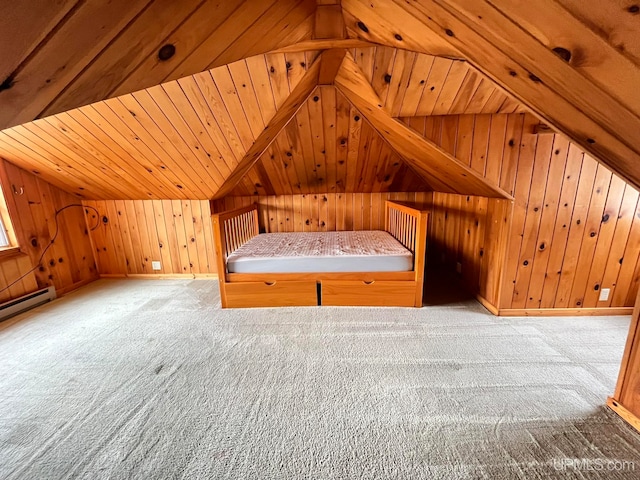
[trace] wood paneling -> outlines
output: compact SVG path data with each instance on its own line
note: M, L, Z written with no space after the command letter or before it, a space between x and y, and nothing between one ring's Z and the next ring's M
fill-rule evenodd
M393 193L326 193L301 195L228 197L215 201L215 210L218 212L246 206L256 202L259 206L259 220L261 232L349 231L354 230L384 230L385 224L384 201L391 200L413 202L422 205L430 205L432 192L395 192Z
M503 91L481 73L464 61L424 54L382 46L352 49L353 58L360 67L382 101L387 112L394 117L401 117L457 114L500 113L511 113L524 111L524 107Z
M637 368L640 363L640 291L636 300L631 323L619 374L615 392L612 397L608 398L607 404L624 419L640 431L640 370Z
M98 213L92 210L87 210L87 224L99 222L100 227L90 233L96 257L98 272L104 275L157 274L216 274L216 269L209 201L193 200L117 200L113 201L84 201L84 206L97 208ZM156 271L152 269L152 261L160 261L161 269Z
M634 89L640 74L634 54L624 53L626 41L631 45L637 44L637 28L630 34L626 31L636 14L635 7L614 2L566 2L568 10L551 1L533 5L505 0L472 2L443 0L421 0L410 2L402 0L386 0L374 3L363 0L347 0L341 3L348 16L347 27L350 35L396 47L404 43L413 50L428 49L434 42L434 36L452 46L475 67L485 73L547 123L553 126L635 186L640 186L640 139L636 133L640 128L640 113ZM624 43L603 34L602 24L608 24ZM358 31L357 22L365 23L367 32ZM630 50L634 52L638 49L633 45Z
M629 307L633 305L640 276L640 210L637 191L561 134L534 134L534 127L537 122L532 116L519 114L503 115L489 115L404 118L404 122L469 164L477 172L500 179L500 186L515 196L501 285L500 302L492 304L502 309L532 310L554 308L587 308ZM456 232L464 231L470 214L481 223L483 199L471 200L472 206L458 198L435 195L431 234L436 251L435 260L444 260L453 268L456 256L451 253L461 248ZM450 218L459 208L460 201L467 205L460 217L464 219L460 225L445 226L458 221ZM608 301L598 301L601 288L611 289ZM479 250L477 246L471 255L474 264L478 259Z
M315 52L262 55L117 98L111 99L0 132L0 155L81 198L108 199L161 199L166 198L209 199L216 193L298 83L315 57Z
M446 40L424 28L423 24L412 15L401 9L396 8L387 0L375 3L373 9L370 1L341 1L348 37L357 38L397 48L404 49L437 56L460 58L460 53Z
M24 3L16 2L7 6L0 21L0 37L5 44L10 46L0 62L0 78L4 87L0 99L0 129L12 126L118 95L128 93L233 62L250 56L311 38L316 5L313 0L280 0L224 2L212 0L186 0L178 2L167 0L121 0L82 2L75 0L58 0L50 2ZM173 56L160 58L160 48L173 46Z
M49 184L36 176L0 159L3 164L6 175L0 176L22 253L6 258L0 258L0 290L24 275L24 278L8 289L0 291L0 302L29 293L39 288L54 286L59 295L63 294L96 278L97 273L82 206L73 196ZM42 257L42 253L57 232L55 242Z
M509 198L508 194L499 187L494 180L480 175L433 142L419 135L399 121L390 116L383 108L380 99L358 65L354 61L351 55L347 54L335 79L336 86L354 106L360 109L364 116L383 137L402 157L409 165L417 171L434 190L450 193L469 194L500 198Z
M357 192L364 193L398 191L423 191L428 189L421 177L411 170L399 156L366 121L360 112L347 101L345 97L332 86L319 86L259 160L255 166L230 194L234 196L304 194L327 192Z
M429 259L433 266L444 265L454 271L459 270L462 280L467 289L481 296L493 306L498 304L510 222L512 205L510 201L472 196L464 196L434 192L429 233Z

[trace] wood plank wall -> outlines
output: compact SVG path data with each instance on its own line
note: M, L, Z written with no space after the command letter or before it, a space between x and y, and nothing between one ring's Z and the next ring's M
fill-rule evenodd
M640 281L640 208L637 191L562 135L550 133L536 134L533 127L538 123L532 116L520 114L502 115L497 114L436 117L413 117L404 121L487 177L498 180L502 188L515 197L501 286L499 302L492 304L501 309L525 312L538 309L559 308L586 309L633 306ZM456 211L474 211L472 229L477 226L476 236L481 235L482 223L488 224L483 212L486 199L467 200L435 193L430 243L438 252L431 252L431 260L453 267L460 257L472 262L468 269L474 277L471 285L475 285L482 250L477 242L470 254L460 252L460 243L454 243L455 232L462 232L470 217L466 214L457 215ZM609 300L599 301L600 288L610 288Z
M105 200L103 201L84 201L84 206L97 208L99 214L92 210L87 210L87 221L89 225L99 222L100 227L90 233L96 257L98 272L102 275L190 275L207 276L216 274L210 206L209 201L195 200ZM152 261L161 261L161 269L157 271L152 270Z
M631 323L615 391L612 397L608 398L607 403L612 409L633 426L640 431L640 369L637 368L640 363L640 294L636 300L636 306L633 312Z
M261 232L284 232L329 231L384 229L384 201L391 200L414 202L427 206L431 203L432 192L402 192L398 193L333 193L298 195L226 197L214 203L217 212L259 203L259 218Z
M16 256L0 259L0 289L22 276L26 274L25 278L8 290L0 292L0 301L5 301L31 292L37 289L54 285L59 296L98 278L82 206L77 198L63 191L30 173L0 159L3 164L6 175L2 175L3 187L10 209L13 210L12 219L23 253ZM58 216L59 232L54 244L43 257L40 267L30 274L28 272L37 266L42 252L56 231L55 212L69 205L79 205L64 210Z

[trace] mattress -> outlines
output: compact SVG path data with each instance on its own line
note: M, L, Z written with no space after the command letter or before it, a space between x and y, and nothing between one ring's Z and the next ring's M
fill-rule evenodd
M229 273L294 273L317 272L356 272L411 271L413 267L413 254L386 231L343 231L339 232L307 232L259 234L227 257L227 268Z

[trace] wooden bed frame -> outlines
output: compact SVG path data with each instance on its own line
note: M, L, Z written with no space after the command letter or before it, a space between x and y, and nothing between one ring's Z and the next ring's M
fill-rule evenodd
M226 264L227 256L259 233L258 204L212 215L221 300L223 308L280 306L307 306L328 305L351 306L422 306L423 281L425 262L428 212L406 204L385 201L385 229L415 255L413 271L398 272L282 273L228 273Z

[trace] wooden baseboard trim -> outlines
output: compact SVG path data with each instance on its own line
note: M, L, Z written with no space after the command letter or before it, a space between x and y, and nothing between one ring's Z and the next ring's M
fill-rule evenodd
M613 410L617 414L634 428L640 432L640 418L639 418L623 406L616 400L612 397L608 397L607 402L607 406Z
M603 316L626 315L631 315L633 311L633 307L607 307L603 308L554 308L532 309L499 309L499 316L543 316Z
M66 287L56 290L56 296L61 297L65 295L99 279L99 276L95 276L75 283Z
M633 312L633 307L615 307L593 308L553 308L531 309L500 309L479 294L475 294L476 300L480 303L491 313L496 316L515 317L538 316L547 316L551 317L560 316L602 316L631 315Z
M492 304L486 299L482 296L478 294L476 294L476 298L478 302L482 304L488 311L494 315L498 316L499 314L499 309Z
M218 279L218 274L101 274L99 278L120 278L143 279L212 279Z

